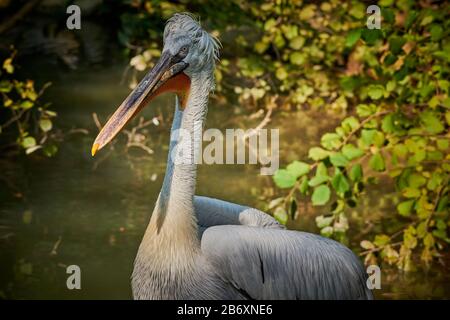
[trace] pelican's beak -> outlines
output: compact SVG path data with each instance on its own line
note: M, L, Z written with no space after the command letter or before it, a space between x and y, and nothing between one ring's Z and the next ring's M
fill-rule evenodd
M168 52L163 52L159 60L156 64L153 69L148 72L138 85L121 104L102 129L94 141L92 148L92 156L114 138L121 129L153 98L164 92L172 92L181 93L183 98L185 98L190 86L190 78L182 72L189 65L182 61L177 61L178 59Z

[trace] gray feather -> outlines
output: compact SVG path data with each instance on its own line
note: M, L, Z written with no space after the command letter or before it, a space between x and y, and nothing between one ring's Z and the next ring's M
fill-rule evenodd
M201 246L202 252L222 279L226 280L234 290L247 292L249 298L256 299L372 299L372 294L366 285L367 275L361 263L351 250L332 240L308 233L293 231L242 226L217 226L206 229L201 240Z

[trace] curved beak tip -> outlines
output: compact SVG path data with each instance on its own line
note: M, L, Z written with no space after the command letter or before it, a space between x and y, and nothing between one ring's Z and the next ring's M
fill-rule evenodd
M92 147L91 152L92 156L96 156L95 155L99 148L99 144L98 143L94 143Z

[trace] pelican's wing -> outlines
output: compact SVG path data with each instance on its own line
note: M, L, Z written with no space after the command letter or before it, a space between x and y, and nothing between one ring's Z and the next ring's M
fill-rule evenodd
M267 228L271 228L284 229L284 226L280 224L271 216L259 210L245 206L240 205L212 198L200 196L194 196L194 207L200 229L205 229L212 226L223 225L243 225Z
M366 284L367 275L360 261L349 249L334 241L314 234L285 230L226 225L208 228L204 233L201 242L202 252L222 279L229 285L228 291L235 291L236 297L244 297L250 299L370 299L372 295Z

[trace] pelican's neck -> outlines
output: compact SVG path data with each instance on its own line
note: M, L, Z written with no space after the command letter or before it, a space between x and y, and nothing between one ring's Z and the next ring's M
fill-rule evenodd
M191 86L189 96L184 111L180 111L179 100L176 100L176 109L171 131L171 139L166 171L162 188L150 224L154 226L152 232L156 231L157 235L165 236L177 243L178 248L185 246L199 247L197 224L193 202L195 192L197 165L194 159L201 145L201 136L204 120L206 116L208 99L213 79L210 73L201 73L191 76Z

